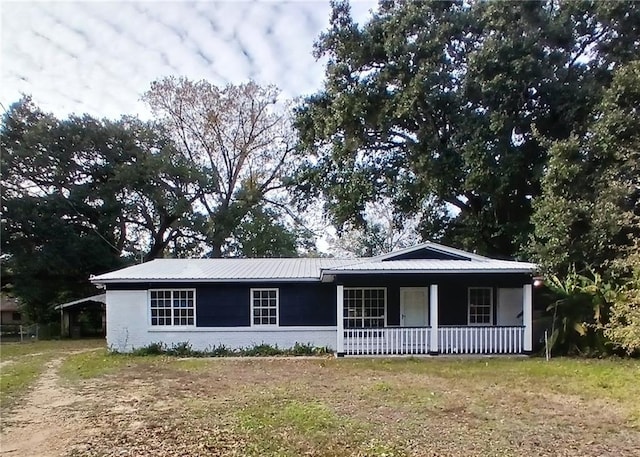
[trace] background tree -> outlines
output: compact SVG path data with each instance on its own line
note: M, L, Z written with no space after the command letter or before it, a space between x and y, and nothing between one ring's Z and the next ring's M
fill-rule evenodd
M531 230L531 200L540 194L540 180L546 161L546 148L539 138L566 139L570 133L583 130L593 107L600 101L603 87L609 86L612 69L632 58L637 50L640 16L636 3L590 2L461 2L423 1L419 2L381 1L377 13L361 27L352 21L347 2L333 2L330 27L316 42L315 56L328 58L323 91L306 99L297 110L296 123L301 135L300 150L306 161L298 177L300 193L326 199L326 207L336 223L364 224L363 212L368 202L389 199L399 215L423 212L422 235L494 256L515 256L526 246Z
M615 260L629 257L630 251L638 248L632 242L640 236L640 61L635 61L617 69L610 88L606 90L603 100L593 111L591 124L580 136L576 134L566 140L553 143L549 151L549 162L542 182L543 194L534 204L535 212L533 218L535 231L532 241L532 251L538 263L548 271L563 275L573 265L580 273L590 266L600 271L610 270Z
M237 256L255 258L291 257L297 257L307 251L313 251L315 246L311 232L303 227L298 229L287 226L278 213L268 208L256 207L246 214L240 224L234 231L233 239L229 242L226 254L230 256Z
M27 97L12 106L5 115L0 133L2 194L2 234L3 270L10 272L14 293L26 304L29 318L44 323L50 316L50 305L92 293L96 290L88 281L89 276L118 268L128 262L127 256L138 258L138 250L144 248L148 255L159 256L182 229L190 203L194 198L192 182L197 182L196 176L179 157L172 153L171 142L152 126L133 119L126 118L116 122L96 120L88 116L73 116L61 121L39 109Z
M183 157L195 166L201 174L208 177L207 185L200 188L198 203L194 208L207 216L207 240L212 247L212 256L217 257L222 255L228 243L246 216L258 208L268 208L273 211L286 209L285 177L290 176L293 164L292 152L295 145L295 137L286 107L279 104L275 87L261 87L254 83L227 86L221 89L206 81L194 82L184 78L166 78L152 83L151 88L144 96L154 113L172 135Z

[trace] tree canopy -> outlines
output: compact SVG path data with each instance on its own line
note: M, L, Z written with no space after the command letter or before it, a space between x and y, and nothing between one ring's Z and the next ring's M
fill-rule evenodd
M185 78L165 78L154 82L144 97L159 120L171 135L182 157L209 179L203 184L198 184L199 195L196 209L207 216L207 226L204 232L214 257L221 256L234 232L246 216L259 207L267 205L273 211L286 210L285 177L290 175L294 162L292 152L295 146L295 137L287 107L280 104L276 87L262 87L252 82L239 85L229 85L221 89L206 81L193 82Z
M497 256L514 256L522 252L532 231L532 200L541 194L541 179L546 163L546 148L541 139L564 140L574 132L583 131L611 78L611 70L633 58L638 49L640 10L636 4L607 2L540 2L382 1L371 19L361 26L352 21L348 2L333 2L330 28L320 36L315 48L316 56L328 58L322 91L305 99L295 113L304 165L297 177L302 195L325 198L327 210L337 224L364 222L362 215L368 202L389 199L398 215L422 212L422 236Z

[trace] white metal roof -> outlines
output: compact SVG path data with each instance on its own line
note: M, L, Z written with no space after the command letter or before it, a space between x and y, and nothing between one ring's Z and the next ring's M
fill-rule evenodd
M321 270L361 262L361 259L305 258L284 258L250 259L227 258L223 259L159 259L90 278L95 283L132 282L148 281L152 282L169 281L240 281L273 280L283 281L292 280L319 280L321 276Z
M90 278L92 282L100 284L126 282L194 282L199 281L212 282L281 281L319 280L326 276L339 274L394 273L530 273L536 272L536 265L532 263L498 260L466 253L469 260L428 259L388 260L388 256L354 259L313 258L228 259L159 259ZM428 246L420 245L410 250L403 250L402 253ZM455 250L457 255L465 255L464 251ZM444 252L454 253L452 249Z
M64 309L68 307L74 306L74 305L86 302L95 302L106 303L106 295L107 294L103 293L76 300L55 306L54 310Z
M426 259L379 261L362 262L357 264L350 264L324 269L322 274L346 274L384 272L393 273L491 273L533 273L536 269L536 265L531 263L499 260L483 258L487 260L452 260Z

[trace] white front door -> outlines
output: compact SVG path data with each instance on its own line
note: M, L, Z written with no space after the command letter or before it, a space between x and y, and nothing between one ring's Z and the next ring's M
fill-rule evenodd
M400 287L400 310L401 316L400 325L404 327L424 327L428 326L428 287Z
M522 315L523 307L523 292L522 288L499 288L497 296L497 325L502 326L519 326L523 325Z

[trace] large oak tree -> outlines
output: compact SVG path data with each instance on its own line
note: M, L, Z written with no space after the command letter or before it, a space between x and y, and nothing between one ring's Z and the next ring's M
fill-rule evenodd
M301 194L321 197L336 224L362 223L367 202L389 200L399 215L423 212L422 236L499 256L515 256L523 250L532 231L532 200L541 193L540 181L546 162L546 147L541 138L558 140L585 129L593 107L599 103L604 88L610 84L612 70L636 55L639 42L640 7L631 2L554 1L539 2L449 1L382 1L371 19L361 26L353 22L347 2L334 2L329 29L319 37L315 50L317 57L327 59L324 88L306 99L298 109L296 123L301 135L300 151L307 161L298 178Z

